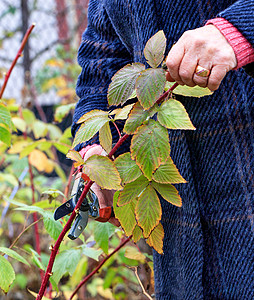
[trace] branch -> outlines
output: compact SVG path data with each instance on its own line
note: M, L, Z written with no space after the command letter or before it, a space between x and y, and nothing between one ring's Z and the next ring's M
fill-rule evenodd
M7 73L6 73L4 82L2 88L1 86L0 95L0 100L2 97L4 92L10 76L12 71L15 66L17 62L17 61L22 54L24 48L32 31L35 26L33 23L27 31L23 39L19 50L15 58L12 63L10 68Z
M85 187L70 217L59 236L54 246L51 250L52 250L49 261L43 280L38 294L36 300L41 300L43 296L47 286L50 276L52 276L52 270L55 259L61 243L62 242L65 235L70 228L74 219L75 219L77 210L79 209L86 195L90 188L93 183L94 182L90 180L85 186ZM110 152L108 156L110 159L118 149L130 135L126 134L121 138L119 140ZM167 96L178 84L176 83L156 101L160 100L161 101L167 97ZM82 282L85 283L88 279L92 277L94 273L94 271L86 277ZM112 255L119 250L118 247L123 246L119 245L111 254ZM126 243L130 240L132 236L130 236L126 241ZM98 268L101 265L99 264Z
M9 247L10 249L13 248L23 234L30 228L34 225L36 224L44 218L42 216L41 218L32 223L28 226L23 229L22 231L13 242Z
M137 267L134 267L135 271L134 270L137 279L142 289L143 294L148 298L148 299L153 300L151 296L146 292L144 287L140 279L137 271Z
M97 273L99 269L103 266L108 259L121 249L124 245L128 243L132 237L132 235L125 240L111 253L103 259L95 269L82 280L76 288L73 293L69 299L69 300L73 299L73 298L78 291L81 287L83 285L95 274Z

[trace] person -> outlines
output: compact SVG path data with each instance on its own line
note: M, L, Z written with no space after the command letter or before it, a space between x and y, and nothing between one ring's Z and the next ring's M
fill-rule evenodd
M171 157L188 183L176 185L184 203L180 209L162 200L162 222L165 232L163 256L154 251L154 266L156 299L162 300L175 299L254 299L254 150L254 123L253 119L254 97L254 79L245 71L253 72L254 50L254 0L235 0L195 0L186 1L170 0L143 1L125 0L90 0L88 15L89 21L79 49L78 58L82 71L78 79L76 91L80 99L76 106L72 128L73 136L78 129L77 120L88 111L95 109L107 110L107 89L113 75L126 64L134 62L146 63L142 52L147 40L159 30L163 30L167 38L167 80L177 82L182 85L207 87L214 92L211 96L196 99L185 97L177 97L184 105L197 131L169 130L171 145ZM101 153L102 149L97 139L90 141L90 147L82 144L77 147L87 157L95 153ZM102 205L108 205L112 200L112 196L101 194L100 199ZM112 129L115 141L118 133Z

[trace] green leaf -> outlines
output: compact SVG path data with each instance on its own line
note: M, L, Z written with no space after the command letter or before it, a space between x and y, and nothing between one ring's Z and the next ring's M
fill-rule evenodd
M35 212L37 212L43 215L45 214L45 211L41 208L36 206L32 206L24 205L26 206L21 206L17 208L16 209L16 210L25 211L29 211L30 213ZM13 202L12 200L11 202Z
M136 243L141 239L143 235L142 233L142 229L137 225L136 225L133 231L133 241Z
M35 121L36 119L34 114L31 110L27 109L23 109L22 111L22 115L27 125L32 125Z
M86 247L82 249L84 250L82 251L84 255L88 256L88 257L93 259L97 261L99 261L99 257L103 252L104 251L100 249L88 248L90 247Z
M173 93L176 94L189 97L196 97L198 98L210 95L214 94L207 88L203 88L199 86L190 87L185 85L183 86L179 85L174 89ZM167 82L166 85L165 90L167 90L175 83L169 82Z
M99 155L94 155L90 157L89 157L85 163L84 164L83 168L84 172L88 175L91 180L96 182L101 188L108 189L112 189L117 190L122 189L120 176L113 162L107 157Z
M180 196L177 190L173 185L169 184L163 184L152 181L152 185L163 198L167 201L176 206L181 207L182 205L182 201Z
M164 32L160 30L148 40L144 49L144 55L149 65L154 68L157 68L164 58L164 55L166 47L166 38Z
M88 260L86 256L82 256L84 257L81 257L79 262L71 278L71 279L70 283L73 290L74 290L75 287L81 282L82 278L86 275L88 267Z
M157 194L153 187L149 184L138 199L138 201L135 209L135 213L137 218L138 224L143 230L143 234L146 239L150 234L153 229L157 226L161 218L162 211L161 208L160 202Z
M45 194L49 200L50 198L50 201L49 202L55 199L61 195L63 197L67 200L66 195L65 197L64 193L59 190L51 188L47 190L43 192L42 191L42 196L45 197ZM41 203L39 202L36 203L37 206L37 203Z
M164 91L165 86L166 82L165 71L162 69L157 69L149 68L142 72L140 76L137 78L135 87L138 99L144 109L148 109L153 106L156 101L157 101L159 97Z
M120 206L121 206L125 205L138 198L138 197L145 189L149 183L149 182L143 175L134 181L125 185L123 190L122 191L121 190L119 195L117 204Z
M100 144L104 149L108 154L111 151L112 147L112 136L109 123L108 121L107 123L103 125L99 131L99 138Z
M155 249L159 254L163 254L163 245L164 231L163 227L161 223L159 223L153 230L150 235L146 241L148 244L149 245Z
M129 152L127 152L117 157L114 162L115 162L115 165L120 175L123 184L131 182L135 180L142 175L142 172L141 171L134 160L131 159L131 156Z
M68 274L72 275L74 272L80 259L81 251L78 249L68 249L70 250L65 250L61 252L56 256L55 263L54 263L52 271L53 273L52 277L54 281L58 284L59 280L66 274Z
M0 182L4 182L8 183L13 186L19 186L19 183L16 177L12 174L4 173L0 173Z
M180 174L178 170L170 157L169 157L166 162L165 164L160 165L158 169L155 172L152 177L153 180L159 183L165 183L163 184L170 183L176 184L179 183L186 183L186 181Z
M131 157L136 160L136 162L143 172L146 177L151 181L152 174L160 165L165 163L170 154L170 147L168 133L167 129L163 127L155 121L151 119L148 123L139 127L136 132L132 139L131 144Z
M49 138L52 140L61 139L63 134L60 128L57 126L53 124L46 124L48 129Z
M128 118L125 123L124 130L127 134L133 134L139 126L141 126L144 121L148 118L149 114L149 112L148 111L144 111L143 107L141 106L139 102L137 102L132 109L130 113Z
M110 237L114 234L116 227L113 225L107 222L106 223L98 222L94 222L94 238L96 242L103 251L104 253L108 254L109 245L109 241Z
M0 124L4 124L7 128L10 128L11 126L11 116L9 111L6 106L1 103L0 104Z
M114 110L109 114L111 115L115 115L114 118L114 120L123 120L127 119L128 115L133 107L134 106L134 102L133 104L127 105L122 108L118 108Z
M194 130L195 128L192 123L184 107L181 102L178 101L173 99L170 99L166 101L162 103L162 104L159 108L157 118L161 125L162 125L167 128L172 129L185 129Z
M129 203L124 206L120 207L117 206L118 196L119 196L119 192L116 192L114 195L114 201L113 203L115 216L119 221L120 222L122 227L124 230L126 235L129 236L132 234L134 227L135 229L136 223L135 212L135 208L137 201L135 200Z
M47 148L51 147L52 143L46 140L46 139L43 139L30 143L25 147L24 147L20 153L20 158L22 158L28 155L36 148L40 147L40 146L44 147L46 146Z
M128 100L131 99L138 97L137 96L135 88L132 93L129 97Z
M55 240L57 240L63 228L60 221L58 220L56 221L53 216L53 213L47 212L44 214L43 220L44 226L49 235Z
M105 289L110 288L110 285L111 287L113 281L117 274L117 273L116 269L110 268L108 268L105 276L103 279L103 288Z
M73 146L73 148L80 143L85 142L92 138L110 119L109 119L108 115L102 115L104 116L90 118L83 123L77 132L72 146Z
M58 151L66 155L70 149L71 147L69 145L59 142L52 142L52 145L54 145Z
M11 133L5 128L1 126L0 127L0 141L4 142L7 146L10 146L11 142Z
M78 120L77 124L85 122L90 119L93 118L99 118L103 119L108 117L108 113L107 111L99 110L93 110L85 114Z
M117 105L124 104L132 93L134 89L135 83L138 76L140 75L141 71L145 70L145 66L143 64L139 63L132 63L134 64L129 64L125 66L121 69L113 76L112 81L109 86L108 93L108 101L109 105Z
M10 286L14 280L15 278L15 273L13 268L9 262L2 256L0 256L0 287L6 294L9 290Z
M47 135L48 131L48 129L47 124L39 120L35 120L32 125L32 127L35 139L40 139L38 138L45 137Z
M137 248L138 247L127 246L125 249L125 254L124 254L126 258L141 261L139 262L144 263L146 258L145 255L140 252Z
M42 262L41 263L41 258L39 254L34 250L31 248L28 250L31 252L32 256L32 260L33 262L39 269L44 270L46 269Z
M54 120L57 122L62 122L62 121L68 114L72 109L74 109L76 104L74 103L70 103L72 104L62 105L57 107L54 115Z
M27 260L15 251L11 249L4 247L0 247L0 252L1 252L13 258L14 259L15 259L29 266L30 266L30 265Z

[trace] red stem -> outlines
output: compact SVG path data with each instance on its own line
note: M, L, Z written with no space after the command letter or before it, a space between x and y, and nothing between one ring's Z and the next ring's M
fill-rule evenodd
M36 300L41 300L45 292L49 279L52 274L52 270L54 262L56 256L61 243L65 235L70 228L74 219L75 219L76 215L76 211L78 210L82 203L93 182L93 181L90 180L86 185L75 207L75 208L70 217L59 236L52 250L47 268L38 294ZM121 138L119 140L109 154L108 157L111 158L117 150L129 136L130 135L126 134ZM160 100L161 101L166 98L171 91L179 84L175 83L173 86L158 99L157 102ZM96 272L97 271L93 272L86 277L82 282L92 277ZM121 248L117 248L121 246L120 245L109 255L111 256ZM130 240L132 236L130 236L126 241L126 243ZM108 260L107 256L105 259ZM97 266L100 267L100 264Z
M52 250L47 268L38 294L36 300L41 300L44 294L47 284L52 273L53 264L57 253L61 243L65 235L70 228L72 223L76 216L76 212L81 205L85 196L93 183L94 182L90 180L86 185L75 207L75 208L70 217L59 236Z
M156 102L158 104L162 102L169 94L171 92L179 85L177 82L175 83L164 93L160 96Z
M125 240L111 253L103 259L95 269L82 280L76 288L73 293L69 299L69 300L73 299L73 298L78 291L81 287L83 285L95 274L97 273L99 269L103 266L108 259L121 249L124 245L128 243L132 237L132 235Z
M22 54L24 48L30 35L32 31L35 26L33 23L27 31L23 39L21 44L20 49L19 49L17 54L11 65L10 69L8 71L5 76L5 79L0 91L0 100L2 97L4 92L8 81L11 73L17 62L17 61Z
M121 133L118 127L114 121L113 122L113 123L119 135L119 138L121 138Z

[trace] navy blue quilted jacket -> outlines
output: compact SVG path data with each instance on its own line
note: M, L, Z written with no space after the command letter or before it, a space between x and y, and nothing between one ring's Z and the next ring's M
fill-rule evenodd
M164 248L164 255L154 254L154 263L156 298L160 300L175 299L254 299L254 148L254 80L242 70L230 71L224 79L220 87L213 95L199 99L180 97L197 129L196 131L169 131L172 149L171 155L181 173L188 183L176 185L184 202L182 208L178 208L161 199L163 210L162 222L165 231ZM114 73L126 64L132 62L145 62L142 52L148 39L159 30L163 29L167 38L167 52L173 44L187 30L203 26L208 19L220 16L232 23L254 47L254 0L191 0L187 1L173 0L90 0L88 29L84 33L78 56L78 61L82 68L77 84L77 93L80 99L76 107L72 129L74 135L77 128L75 123L81 115L93 109L107 109L106 93L110 80Z

